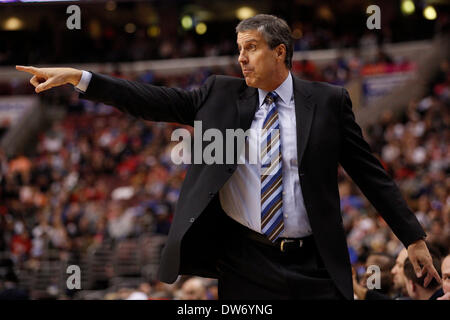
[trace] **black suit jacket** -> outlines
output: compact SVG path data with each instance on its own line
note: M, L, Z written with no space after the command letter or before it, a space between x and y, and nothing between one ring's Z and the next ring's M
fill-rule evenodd
M351 271L345 235L341 216L337 177L338 164L341 164L405 246L426 236L413 213L409 210L398 188L382 167L380 163L372 154L355 120L349 95L344 88L322 83L305 81L293 76L293 82L297 124L297 146L300 183L307 212L318 250L331 277L346 298L353 299ZM114 78L94 73L85 93L79 97L110 104L127 113L146 120L172 122L191 125L197 120L201 120L203 129L217 128L225 135L225 129L249 129L258 105L258 89L247 86L243 79L225 76L212 76L198 89L191 91L156 86ZM158 276L163 282L173 283L179 274L194 274L207 277L217 277L215 261L220 243L226 243L227 231L221 229L220 220L223 213L218 197L218 192L235 171L237 164L191 164L182 187L168 239L163 251ZM235 148L234 157L235 161L240 150Z

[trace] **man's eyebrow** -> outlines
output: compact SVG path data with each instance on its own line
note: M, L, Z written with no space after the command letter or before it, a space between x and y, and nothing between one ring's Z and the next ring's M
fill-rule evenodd
M249 42L257 42L258 40L253 38L252 39L246 40L245 39L244 44L248 43ZM239 43L236 44L239 46Z

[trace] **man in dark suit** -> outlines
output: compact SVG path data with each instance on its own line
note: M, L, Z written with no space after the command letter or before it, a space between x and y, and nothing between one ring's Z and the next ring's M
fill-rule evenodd
M222 154L232 154L233 161L192 164L187 173L179 198L169 236L162 255L159 277L163 282L173 283L179 274L190 274L219 279L219 299L290 299L321 298L326 299L353 298L351 270L341 215L336 169L340 163L383 217L408 250L417 272L426 272L426 282L438 276L424 241L425 234L414 215L408 208L395 184L372 154L355 120L349 95L345 89L327 84L301 80L290 73L293 53L291 31L284 20L268 15L258 15L240 23L236 28L239 60L245 80L226 76L211 76L199 89L191 91L148 85L70 68L53 68L15 67L34 75L31 81L37 93L69 82L82 92L80 97L113 105L123 111L144 119L194 125L194 121L201 121L203 130L218 129L225 138L227 129L246 131L252 129L244 143L230 148L226 143ZM247 157L246 147L259 155L256 163L251 163ZM203 140L202 151L208 145Z

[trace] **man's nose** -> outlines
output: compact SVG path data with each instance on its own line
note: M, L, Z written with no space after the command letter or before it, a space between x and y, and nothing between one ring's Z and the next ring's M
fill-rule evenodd
M239 54L238 61L238 62L242 64L246 64L248 61L248 59L246 55L242 52Z

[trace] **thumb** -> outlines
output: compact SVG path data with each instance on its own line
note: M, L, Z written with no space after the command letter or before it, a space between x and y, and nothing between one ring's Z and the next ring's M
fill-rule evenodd
M53 86L53 82L51 78L48 79L48 80L40 84L35 88L35 92L38 93L39 93L46 90L51 89Z

